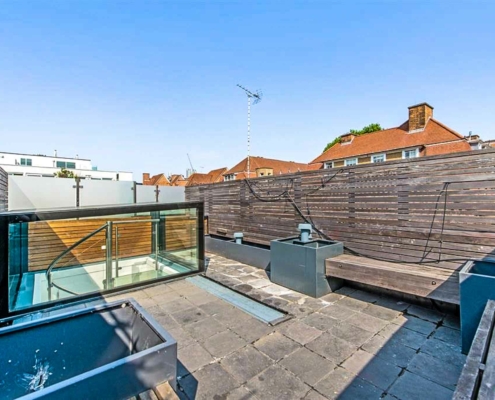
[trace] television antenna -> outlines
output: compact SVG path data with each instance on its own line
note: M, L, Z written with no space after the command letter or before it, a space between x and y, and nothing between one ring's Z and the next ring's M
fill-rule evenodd
M248 102L247 115L247 178L251 177L250 176L250 120L251 98L253 98L253 105L258 104L261 100L263 95L261 91L262 90L258 90L254 93L239 84L236 85L246 93Z

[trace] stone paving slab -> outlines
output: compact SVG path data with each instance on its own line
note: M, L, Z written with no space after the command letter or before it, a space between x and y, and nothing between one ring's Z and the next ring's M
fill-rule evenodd
M268 399L359 399L422 400L450 398L465 358L460 352L459 339L459 322L457 317L408 303L396 298L346 286L319 299L314 299L271 283L266 272L212 254L208 275L226 285L247 291L247 295L263 303L275 305L290 314L290 319L273 326L264 323L185 280L157 285L131 293L115 296L120 298L135 297L178 342L178 397L183 400L206 399L240 399L245 400Z

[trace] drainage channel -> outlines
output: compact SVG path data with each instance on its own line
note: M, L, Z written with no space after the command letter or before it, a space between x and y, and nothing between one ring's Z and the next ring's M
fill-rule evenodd
M223 286L208 279L200 276L193 276L195 277L186 278L186 280L211 294L216 296L238 308L263 322L273 325L280 322L286 318L286 314L251 299Z

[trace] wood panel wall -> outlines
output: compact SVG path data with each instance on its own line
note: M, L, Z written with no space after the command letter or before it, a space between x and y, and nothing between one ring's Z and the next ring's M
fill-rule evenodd
M119 219L107 218L103 219L61 220L33 222L29 224L28 237L28 265L29 271L45 270L58 255L82 238L100 227L108 221L118 221ZM117 225L119 236L118 246L119 250L119 258L132 257L151 254L152 250L152 234L153 224L145 221L150 217L134 217L125 219L138 219L144 222ZM196 219L185 215L166 216L165 231L165 247L167 251L186 249L196 245ZM106 249L102 247L106 245L106 234L103 230L75 248L61 259L56 265L57 268L89 263L100 262L106 260ZM113 232L113 257L116 253L115 244L115 226Z
M495 254L495 150L484 150L375 164L305 172L289 175L250 179L253 190L264 199L281 198L276 202L262 202L254 196L244 180L209 185L186 187L186 201L204 201L210 233L233 237L234 232L242 231L246 240L267 245L273 239L297 235L297 225L304 221L291 204L293 200L305 217L329 237L342 241L350 249L362 255L383 258L398 262L434 262L427 265L457 270L463 261L451 259L476 258Z

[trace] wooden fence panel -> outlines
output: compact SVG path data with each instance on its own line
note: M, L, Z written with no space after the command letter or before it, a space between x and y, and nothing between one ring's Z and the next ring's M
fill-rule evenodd
M495 150L484 150L383 163L305 172L288 175L251 179L249 185L244 181L234 181L186 188L186 201L207 201L205 212L209 219L210 234L232 237L234 232L242 231L246 240L267 245L271 239L297 235L297 225L304 221L302 215L327 236L344 242L346 247L362 255L400 262L426 262L431 266L458 270L464 258L477 258L495 254Z

